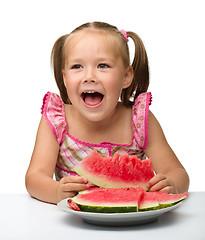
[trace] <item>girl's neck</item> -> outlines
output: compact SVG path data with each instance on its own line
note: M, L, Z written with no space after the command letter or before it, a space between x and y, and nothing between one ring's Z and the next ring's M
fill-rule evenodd
M103 142L109 142L121 144L130 144L132 140L131 121L131 109L126 108L120 102L117 107L113 113L107 118L102 121L96 122L94 121L90 121L86 119L81 117L72 107L72 105L68 105L65 107L66 111L66 118L68 125L69 133L76 138L84 142L88 142L97 144Z

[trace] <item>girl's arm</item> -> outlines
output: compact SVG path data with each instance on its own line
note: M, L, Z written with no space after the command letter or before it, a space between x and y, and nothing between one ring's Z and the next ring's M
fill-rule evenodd
M66 177L61 179L61 181L54 181L53 177L59 150L59 145L49 126L44 117L42 117L40 123L37 134L36 141L30 164L26 174L26 187L28 192L31 196L43 201L57 204L56 203L65 198L74 196L77 191L84 190L88 188L86 184L87 183L87 179L81 177L73 176Z
M148 122L149 133L147 146L145 150L146 155L151 158L154 170L157 174L148 182L148 186L150 189L150 191L165 191L169 193L180 193L188 191L189 183L189 179L188 175L186 171L167 142L162 129L159 123L152 113L149 111L149 124Z

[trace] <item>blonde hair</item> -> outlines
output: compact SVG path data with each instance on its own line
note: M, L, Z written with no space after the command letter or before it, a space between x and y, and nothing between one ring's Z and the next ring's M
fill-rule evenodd
M122 58L123 62L126 67L130 66L130 57L128 45L126 40L122 33L114 26L103 22L93 22L84 24L78 27L69 34L64 35L59 38L55 43L52 50L51 57L51 62L53 67L55 79L60 92L61 97L64 103L70 103L64 83L62 71L65 66L65 61L66 57L65 48L71 36L75 33L82 30L86 29L90 29L97 30L104 34L108 37L111 35L114 37L115 47L118 46L117 51L118 51ZM121 97L122 103L126 106L132 106L134 103L134 101L139 94L147 91L149 84L149 70L147 54L144 45L142 41L136 33L128 31L127 34L128 37L132 38L135 46L135 52L134 59L132 65L134 72L134 76L133 80L131 84L128 88L122 90ZM117 40L118 45L116 43Z

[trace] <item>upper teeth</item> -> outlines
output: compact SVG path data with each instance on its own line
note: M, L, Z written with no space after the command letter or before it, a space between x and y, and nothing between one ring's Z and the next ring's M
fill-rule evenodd
M88 94L92 93L95 93L95 91L86 91L83 93L90 93Z

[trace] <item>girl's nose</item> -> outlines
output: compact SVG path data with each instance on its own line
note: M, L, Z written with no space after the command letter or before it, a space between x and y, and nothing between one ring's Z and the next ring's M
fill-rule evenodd
M96 78L94 69L90 68L88 68L87 70L86 68L85 75L83 81L85 83L95 83L96 82Z

